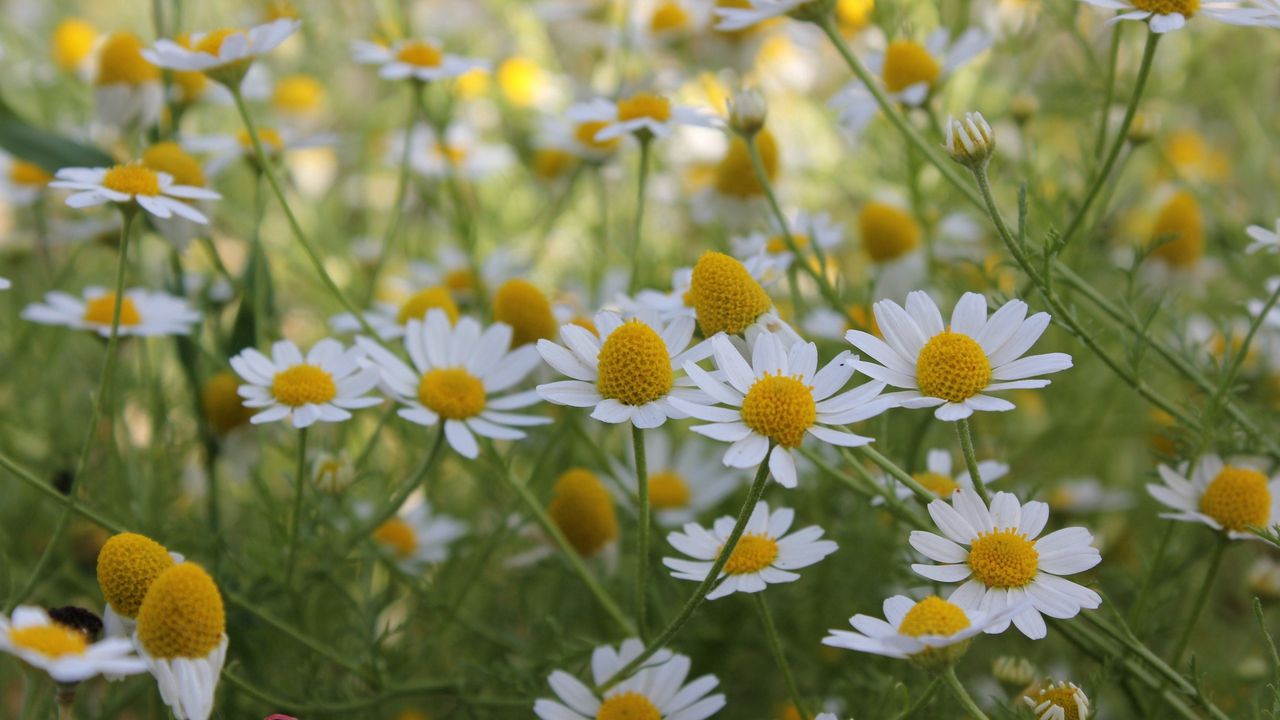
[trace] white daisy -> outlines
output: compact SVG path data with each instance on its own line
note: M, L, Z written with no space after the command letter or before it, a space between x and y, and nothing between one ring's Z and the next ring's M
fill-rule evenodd
M212 714L218 681L224 664L229 641L225 631L225 610L218 588L205 570L196 564L188 562L172 566L155 579L141 605L133 638L135 646L156 680L162 699L178 720L207 720Z
M176 184L170 174L153 170L141 164L135 163L107 168L65 168L58 170L50 187L77 190L65 200L67 205L77 209L102 205L109 202L123 205L136 204L157 218L169 218L176 215L201 224L207 224L208 218L184 200L214 200L222 198L219 193L205 188Z
M681 411L711 424L691 427L693 431L719 441L732 443L722 459L728 467L750 468L767 460L773 477L786 488L796 486L795 451L809 434L822 442L851 448L871 443L872 439L830 427L858 422L874 416L895 405L894 400L877 397L886 384L874 381L837 395L853 375L856 358L845 350L818 372L816 345L799 341L787 348L776 334L762 333L753 343L750 364L723 333L710 339L716 366L728 385L693 363L685 363L684 369L697 386L720 405L701 404L674 397L671 402Z
M190 333L192 326L200 321L200 314L189 306L185 299L140 288L125 290L121 304L118 334L140 336L183 335ZM30 304L21 312L21 317L32 322L96 331L101 336L108 337L111 333L116 301L116 295L103 287L90 286L84 289L82 299L60 291L52 291L46 294L44 302Z
M671 439L665 432L645 433L645 449L650 501L657 521L661 526L676 526L695 520L699 514L716 506L747 480L745 472L726 472L711 444L698 437L686 436L677 448L673 448ZM611 472L623 487L632 487L635 481L634 458L630 458L626 466L614 460Z
M0 197L9 205L23 207L29 206L37 200L54 177L38 165L0 151Z
M1250 225L1246 230L1247 235L1254 240L1245 248L1246 254L1253 254L1262 251L1272 254L1280 252L1280 218L1275 222L1275 229L1271 230L1261 225Z
M445 130L443 137L426 123L415 126L408 136L410 160L411 167L422 176L430 178L443 178L453 174L471 180L483 179L511 166L515 157L508 145L482 142L475 132L467 126L455 123ZM403 153L405 134L401 132L393 137L386 154L388 164L398 164Z
M247 348L230 360L231 367L248 383L240 386L239 393L248 408L265 408L250 419L254 425L290 418L295 428L306 428L318 421L339 422L352 418L349 409L364 408L379 404L382 398L364 396L378 383L378 373L374 368L360 368L363 351L356 347L346 349L336 340L326 338L314 344L305 357L293 342L285 340L274 343L271 358L253 348Z
M948 422L967 418L976 411L1006 411L1015 408L1012 403L983 393L1003 390L1041 388L1051 381L1033 377L1071 368L1072 358L1063 352L1021 357L1047 328L1051 316L1042 312L1027 318L1027 304L1019 300L1009 301L988 318L986 297L975 293L965 293L956 305L949 325L944 325L940 311L928 294L920 290L908 294L905 309L889 299L876 302L873 313L885 340L859 330L849 330L845 339L880 363L858 362L857 369L873 378L908 391L893 394L905 408L937 407L935 417Z
M661 720L702 720L715 714L726 705L723 694L707 695L719 684L714 675L701 676L686 684L691 665L690 658L663 649L653 654L636 673L610 688L600 697L586 685L568 673L558 670L549 675L548 682L558 700L538 699L533 709L536 716L542 720L622 720L626 718L657 718ZM602 685L645 650L644 643L637 638L624 640L617 650L610 646L598 646L592 654L591 665L593 684Z
M164 110L165 100L161 71L144 57L143 43L135 34L125 31L113 33L103 42L97 54L98 64L93 93L95 119L104 126L120 131L130 128L149 128L156 124Z
M389 551L397 563L407 572L418 572L430 565L442 562L448 557L450 545L466 533L468 524L450 516L434 513L429 503L423 500L411 508L404 509L375 529L371 536L378 544Z
M389 46L365 41L354 41L350 47L354 62L380 66L378 76L388 80L411 79L420 82L426 82L457 77L475 69L487 68L490 64L485 60L466 58L444 52L442 44L434 39L408 39L398 41Z
M1280 475L1270 477L1249 466L1226 464L1219 455L1206 453L1188 477L1186 464L1176 470L1162 464L1157 469L1164 484L1147 484L1147 490L1157 500L1175 511L1160 515L1170 519L1202 523L1216 530L1225 531L1230 539L1258 539L1249 528L1268 528L1280 518Z
M144 57L156 66L182 71L195 71L206 72L232 68L247 70L247 66L260 56L279 46L301 26L301 20L282 18L272 22L245 29L222 29L201 33L193 33L190 38L191 49L166 39L157 40L153 48L141 51Z
M435 262L415 261L410 263L409 272L413 284L419 287L442 286L448 288L458 302L464 303L474 299L477 281L481 286L483 293L491 292L505 283L509 279L523 275L527 263L521 254L509 248L499 247L489 252L474 271L467 254L455 246L446 245L438 248Z
M823 3L810 0L747 0L746 7L731 6L727 7L717 5L714 10L717 19L715 29L721 31L739 31L769 19L786 15L807 5L819 5Z
M748 259L759 257L763 262L763 276L777 278L784 275L795 259L786 242L783 229L774 217L769 234L757 233L733 239L734 253L746 264ZM825 254L835 249L843 239L844 228L842 224L837 223L826 213L813 214L798 212L788 219L788 226L798 248L802 254L813 253L815 247Z
M1034 712L1036 720L1087 720L1090 714L1090 702L1083 690L1073 683L1065 682L1051 683L1032 694L1023 695L1023 700Z
M690 293L693 281L694 267L681 267L672 272L671 290L666 292L653 289L642 289L633 297L628 297L620 293L613 299L625 312L639 314L650 312L656 313L660 320L668 322L674 318L684 316L696 318L697 312ZM753 281L763 287L777 280L779 276L769 273L768 260L761 255L755 255L739 262Z
M592 139L598 143L629 135L641 135L647 133L650 137L667 138L677 126L715 127L717 120L715 116L696 109L674 104L667 98L656 93L640 92L615 101L599 99L569 107L567 114L570 120L579 123L602 123Z
M427 427L443 422L445 435L450 444L460 455L472 459L478 456L479 448L474 434L501 440L519 440L527 435L516 427L547 424L551 418L504 412L538 403L538 395L531 390L493 398L489 395L508 390L524 379L539 364L539 356L533 346L523 346L509 352L513 330L505 323L495 323L486 328L470 317L463 317L453 326L442 309L428 310L425 322L413 320L408 323L404 340L405 349L413 364L412 368L383 347L366 338L358 338L357 342L380 371L385 389L405 406L397 414L410 421Z
M1100 554L1092 544L1092 535L1086 528L1070 527L1055 531L1037 539L1049 519L1049 505L1035 501L1022 504L1012 493L998 492L992 499L990 508L970 489L958 489L952 496L951 504L939 499L928 504L928 511L945 537L925 531L912 531L909 541L913 548L941 565L913 564L912 569L921 576L942 584L966 581L947 598L960 607L994 613L1031 601L1011 617L1013 624L1030 639L1041 639L1047 634L1042 614L1059 619L1073 618L1082 609L1096 609L1102 603L1098 593L1059 576L1088 570L1100 562ZM987 628L988 633L1004 632L1011 618Z
M1181 29L1192 16L1199 15L1226 24L1244 26L1253 26L1274 24L1274 17L1266 9L1247 6L1242 2L1224 1L1174 0L1170 3L1153 0L1080 0L1094 6L1121 12L1106 22L1110 24L1125 20L1133 20L1147 22L1152 33L1159 34Z
M737 592L752 593L763 591L769 584L789 583L800 579L800 574L791 571L814 565L839 548L834 541L821 539L824 533L821 527L809 526L787 535L794 518L794 509L778 508L771 512L767 503L762 501L757 503L737 544L722 570L720 582L706 595L709 601ZM701 582L706 578L727 542L735 525L735 517L725 516L716 520L710 530L695 523L684 524L683 532L675 531L667 536L668 542L677 550L694 559L664 557L663 562L677 579Z
M147 671L147 664L134 654L133 644L125 638L109 638L93 643L84 631L55 622L44 609L31 606L17 606L9 619L0 615L0 652L12 654L27 664L45 671L56 683L72 685L100 674L130 675Z
M912 477L922 486L941 499L949 499L955 491L961 488L973 489L973 482L967 467L962 468L961 472L953 476L951 452L935 448L927 453L925 471L916 473ZM988 484L1005 476L1009 470L1009 466L1002 462L991 460L984 460L978 462L978 470L984 485ZM904 500L913 497L913 492L903 484L897 482L887 475L883 475L880 480L886 485L892 484L897 497ZM883 498L877 497L872 500L873 505L884 503Z
M640 429L659 427L668 419L681 419L689 416L671 403L673 399L682 398L695 402L708 402L709 398L693 387L693 381L677 372L688 361L702 359L707 351L701 344L688 348L694 332L695 321L683 316L664 324L653 316L625 319L617 313L602 311L593 318L597 334L571 322L560 327L561 345L545 339L538 341L537 349L547 364L572 379L539 385L536 392L549 402L576 407L593 407L591 418L608 423L630 422Z
M219 175L234 161L244 159L256 164L256 152L252 139L247 130L240 130L235 134L186 137L182 143L183 148L190 152L210 155L206 169L210 175ZM279 158L299 150L332 146L337 144L338 136L328 133L304 134L290 127L277 128L259 125L255 129L264 154L269 158Z
M961 654L972 637L1001 625L1007 627L1014 608L1006 608L994 613L971 608L964 608L933 595L917 602L906 596L896 595L885 600L883 604L884 619L858 613L849 620L855 631L831 629L830 634L821 641L825 645L894 658L925 662L953 660ZM950 652L940 652L946 648L955 648Z

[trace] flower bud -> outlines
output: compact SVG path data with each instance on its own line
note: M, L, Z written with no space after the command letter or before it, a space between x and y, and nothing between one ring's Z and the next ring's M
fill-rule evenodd
M963 120L949 118L947 123L944 146L952 159L961 164L974 169L985 167L995 149L995 139L992 129L979 112L965 113Z
M764 126L767 115L767 103L762 93L753 87L738 92L728 101L730 126L736 132L745 136L752 136L759 132Z
M992 673L996 680L1003 685L1015 688L1024 688L1036 680L1036 670L1033 664L1026 658L1013 656L1000 656L993 662Z
M1019 95L1012 98L1009 107L1010 114L1014 121L1020 126L1026 125L1035 115L1039 109L1039 103L1034 96L1026 95Z
M1140 113L1136 113L1133 118L1126 138L1131 145L1138 146L1144 144L1150 141L1154 135L1155 128L1153 123L1150 118Z

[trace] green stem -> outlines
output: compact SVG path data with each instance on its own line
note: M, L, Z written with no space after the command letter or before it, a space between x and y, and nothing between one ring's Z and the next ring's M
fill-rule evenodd
M83 506L73 497L64 494L57 489L39 479L29 470L23 467L6 455L0 454L0 466L18 478L25 484L58 503L72 512L85 518L103 528L115 533L124 532L125 528L124 524L111 519Z
M636 471L639 513L636 588L636 624L642 640L647 640L647 589L649 557L651 504L646 454L643 431L632 424L632 437Z
M1129 624L1141 629L1141 624L1145 617L1146 604L1154 581L1171 539L1175 525L1173 522L1167 522L1156 549L1145 574L1137 597L1129 613Z
M907 720L918 712L931 699L939 684L942 680L940 676L935 675L928 685L920 692L916 698L902 713L897 716L897 720Z
M651 147L653 139L651 134L646 132L639 135L640 149L636 206L631 238L630 259L631 264L628 288L628 292L632 294L636 292L640 276L641 244L643 221L646 203Z
M382 509L372 515L367 522L350 537L345 547L343 555L349 554L357 544L374 532L399 511L410 495L420 486L424 486L425 480L438 459L444 438L444 427L442 421L438 427L427 456L418 470L407 480Z
M295 478L295 495L289 540L285 580L286 589L291 587L293 574L295 569L299 534L304 505L304 493L307 482L306 463L306 453L308 434L308 428L302 428L299 432Z
M1226 549L1230 541L1224 533L1219 534L1217 541L1214 545L1204 577L1193 605L1191 613L1184 625L1172 655L1170 666L1176 669L1179 665L1189 643L1190 638L1195 628L1211 594Z
M763 592L751 593L751 598L763 625L770 649L779 668L783 675L794 706L801 718L807 719L811 717L802 698L789 663L786 658L777 629Z
M878 451L869 445L865 445L856 450L869 459L892 477L912 491L918 500L926 505L939 497L926 489L909 474Z
M1101 161L1106 145L1106 140L1110 122L1111 106L1113 98L1122 24L1118 23L1112 26L1107 72L1104 87L1104 95L1100 114L1098 131L1095 142L1094 153L1094 163Z
M981 710L955 674L954 666L950 666L943 674L943 678L957 699L969 715L971 720L988 720L988 716Z
M376 297L378 279L385 266L398 231L403 213L403 207L408 188L411 165L411 136L418 118L424 84L416 80L411 83L413 95L411 99L409 117L405 129L404 142L401 153L395 197L391 210L391 215L384 233L378 256L370 272L369 286L365 300L368 305Z
M968 417L957 421L956 426L958 435L973 487L986 505L990 506L990 497L980 473L973 442L970 421Z
M756 505L763 493L769 477L767 454L766 460L761 462L733 528L707 575L697 586L680 611L664 629L648 644L643 652L601 684L597 689L603 692L631 675L656 652L668 644L706 600L707 595L719 579L720 574L735 548ZM774 449L772 442L769 451Z

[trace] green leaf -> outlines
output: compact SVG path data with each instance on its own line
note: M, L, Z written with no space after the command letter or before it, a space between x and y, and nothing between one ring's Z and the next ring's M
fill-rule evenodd
M110 155L98 148L78 142L33 126L17 114L4 100L0 97L0 146L13 156L39 166L51 174L62 168L71 167L108 167L116 163Z

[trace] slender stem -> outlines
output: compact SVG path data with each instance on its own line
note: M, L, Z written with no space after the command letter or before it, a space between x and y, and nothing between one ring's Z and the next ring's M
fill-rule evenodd
M1106 145L1106 140L1110 122L1111 108L1114 92L1116 69L1118 60L1122 23L1117 23L1112 26L1107 72L1104 87L1104 95L1100 110L1098 133L1095 141L1094 154L1094 163L1101 161Z
M25 484L79 515L87 519L101 527L114 533L125 532L124 524L111 519L83 506L73 497L64 494L47 483L42 481L31 472L6 455L0 454L0 466L18 478Z
M391 210L391 215L384 233L378 256L370 273L369 286L365 300L368 305L376 296L378 279L385 266L396 238L403 212L403 207L409 184L411 165L411 136L418 118L422 104L421 97L424 85L422 82L415 80L411 82L413 96L411 99L409 116L405 129L404 142L401 153L395 197Z
M938 498L938 496L926 489L908 473L871 446L867 445L857 449L858 451L903 485L910 489L920 502L927 504Z
M639 513L636 588L636 624L642 640L647 640L647 579L649 560L651 501L649 490L649 480L643 430L632 424L632 437L636 471Z
M307 482L306 463L306 453L308 434L308 428L302 428L299 432L295 478L295 497L290 531L285 581L286 588L290 587L296 563L297 549L304 503L304 493Z
M631 264L628 288L628 293L635 294L640 277L641 241L644 214L645 210L652 140L652 135L646 132L639 135L640 151L638 174L636 207L631 238L630 259Z
M1150 561L1137 597L1129 612L1129 624L1139 627L1141 622L1145 619L1145 610L1150 591L1171 539L1176 523L1167 522L1157 546L1156 550Z
M665 628L648 644L643 652L605 681L596 689L604 691L633 674L638 669L656 652L666 646L683 627L705 601L708 594L719 578L724 566L732 555L749 519L767 484L769 473L767 459L761 462L732 530L705 578L700 582L679 612ZM773 451L772 442L768 451Z
M318 657L323 657L370 683L375 681L374 676L351 659L335 649L332 644L315 639L283 620L263 609L247 598L229 591L226 595L227 601L315 653Z
M970 421L968 417L957 421L956 426L964 457L966 462L973 487L985 504L990 505L990 498L980 473L973 442Z
M71 720L74 716L74 709L77 684L63 684L59 683L57 687L56 694L59 720Z
M373 514L348 540L343 555L347 554L361 541L379 528L388 520L395 515L408 498L419 486L423 486L440 453L444 438L443 421L438 427L427 455L419 469L408 479L381 510Z
M907 720L922 708L932 697L942 679L940 676L935 675L928 685L918 694L916 698L897 718L897 720Z
M761 619L770 648L776 662L783 675L794 706L801 718L807 719L811 717L802 698L789 663L786 658L777 629L763 592L751 593L752 601Z
M1190 614L1183 627L1169 664L1176 669L1180 663L1187 647L1192 634L1206 605L1213 588L1226 549L1230 541L1224 533L1220 533L1211 553L1208 566Z
M981 710L955 674L954 666L950 666L943 674L943 678L959 702L970 716L970 720L988 720L988 716Z

